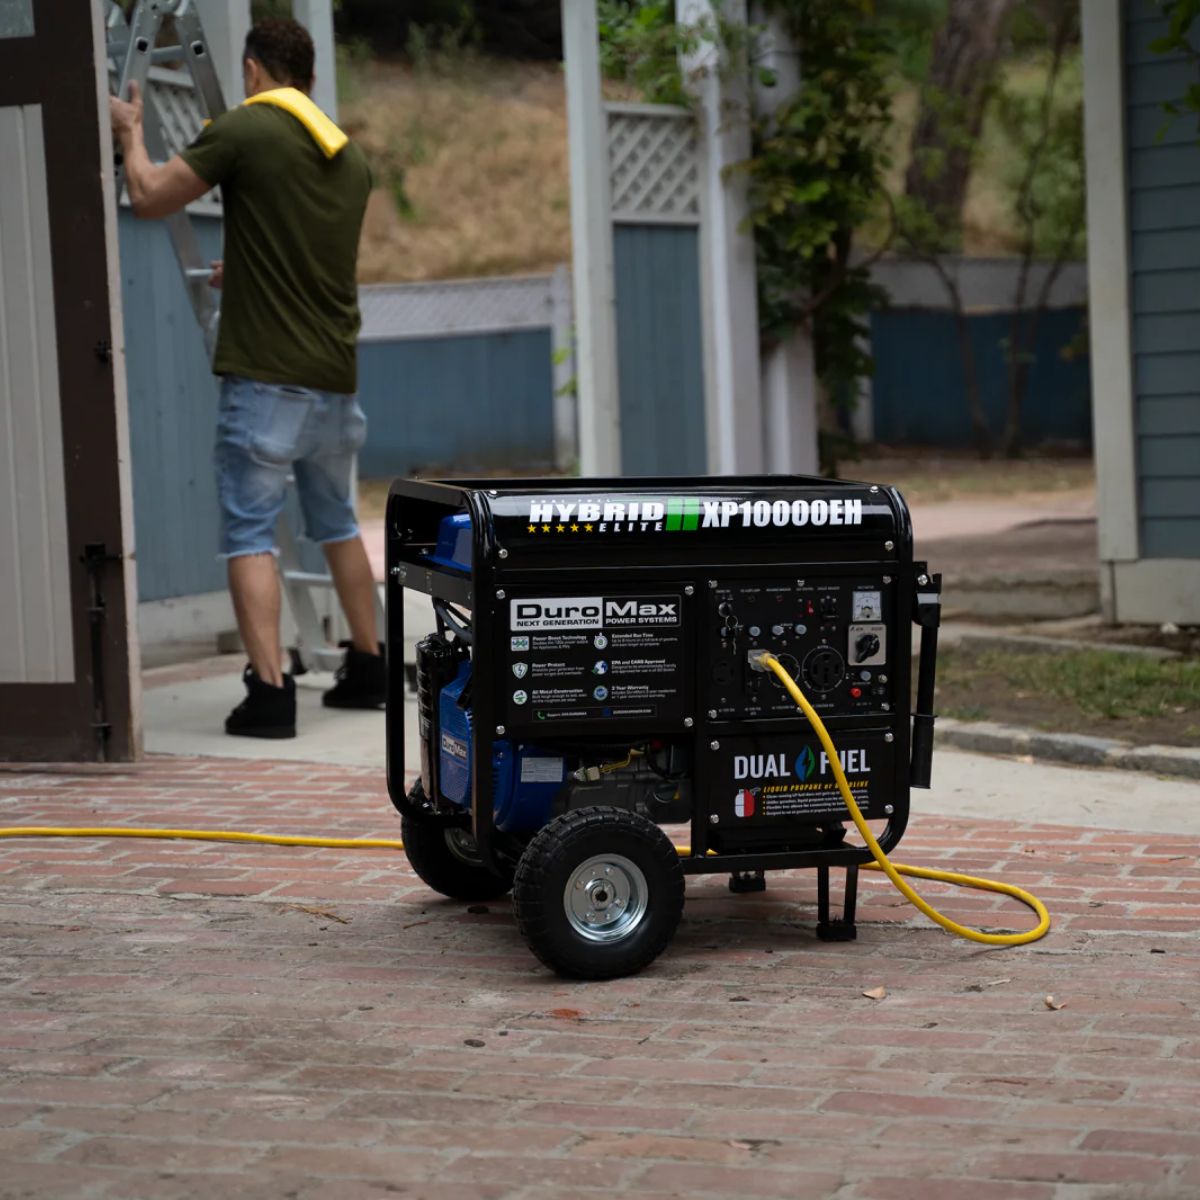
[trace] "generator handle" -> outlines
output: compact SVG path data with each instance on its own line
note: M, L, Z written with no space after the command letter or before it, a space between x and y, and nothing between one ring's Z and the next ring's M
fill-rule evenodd
M925 789L930 787L935 724L934 703L937 651L941 611L941 574L928 575L922 564L917 565L914 619L921 629L916 701L913 717L910 776L910 786Z

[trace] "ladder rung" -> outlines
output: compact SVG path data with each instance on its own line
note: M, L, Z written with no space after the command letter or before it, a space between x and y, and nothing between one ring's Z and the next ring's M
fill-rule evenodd
M288 582L317 587L334 587L334 582L331 576L315 573L299 571L284 571L283 578Z

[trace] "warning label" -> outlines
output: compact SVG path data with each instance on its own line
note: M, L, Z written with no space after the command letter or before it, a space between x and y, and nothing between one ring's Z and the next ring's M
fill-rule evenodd
M632 596L529 597L511 600L507 688L504 706L510 723L532 724L600 720L683 721L684 684L681 596L652 594Z

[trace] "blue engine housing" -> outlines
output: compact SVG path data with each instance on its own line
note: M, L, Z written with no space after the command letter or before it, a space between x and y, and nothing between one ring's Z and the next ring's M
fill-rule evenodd
M567 760L534 746L502 740L495 742L492 765L495 826L504 832L517 833L534 832L549 822L554 800L566 781ZM471 678L471 663L463 662L454 680L442 689L439 699L439 733L440 789L444 799L465 809L471 806L471 775L473 756L472 712L460 702Z

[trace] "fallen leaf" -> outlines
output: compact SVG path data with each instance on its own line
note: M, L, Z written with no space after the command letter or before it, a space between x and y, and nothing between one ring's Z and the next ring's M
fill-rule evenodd
M486 1044L484 1040L475 1038L469 1038L464 1040L464 1045L473 1048L483 1048Z
M290 909L311 915L333 920L339 923L346 925L350 924L351 920L343 917L331 911L317 907L294 904L288 904L286 907Z
M861 993L864 997L879 1001L887 997L887 989L883 985L872 989L865 990Z
M1066 1006L1066 1002L1057 1001L1053 995L1046 995L1044 998L1044 1003L1047 1009L1054 1011L1058 1011Z
M549 1015L558 1019L579 1020L584 1015L582 1011L574 1008L556 1008L549 1011Z

